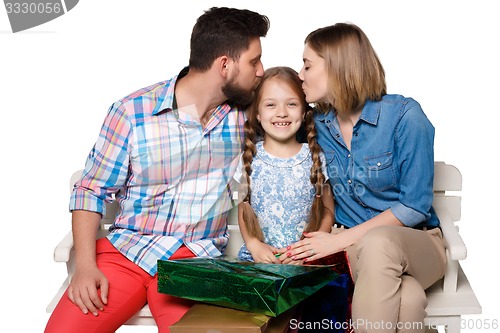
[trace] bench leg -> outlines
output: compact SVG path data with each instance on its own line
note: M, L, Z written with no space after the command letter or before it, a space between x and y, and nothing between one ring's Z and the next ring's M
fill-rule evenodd
M461 317L459 316L453 316L448 319L448 322L445 328L446 333L460 333L461 325Z

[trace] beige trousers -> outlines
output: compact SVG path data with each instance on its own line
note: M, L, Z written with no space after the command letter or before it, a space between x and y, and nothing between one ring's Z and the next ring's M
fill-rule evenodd
M385 226L372 229L356 244L346 249L355 284L352 307L352 320L356 333L374 332L381 333L400 333L407 332L416 333L425 332L424 321L426 314L427 299L424 290L444 276L446 265L446 255L441 232L439 228L426 231L417 230L412 228L392 226ZM334 229L333 232L340 232L344 229Z

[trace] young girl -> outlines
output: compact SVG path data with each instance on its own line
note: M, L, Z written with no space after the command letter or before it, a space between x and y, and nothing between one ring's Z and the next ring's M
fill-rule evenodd
M312 110L308 107L297 72L287 67L276 67L266 70L262 80L256 90L253 103L249 111L245 125L245 146L240 165L234 178L240 182L240 197L244 200L238 205L239 225L245 243L239 251L239 259L267 263L302 263L285 257L278 259L281 250L301 239L302 233L319 230L330 232L333 222L333 199L329 187L325 184L327 177L323 168L324 158L317 142ZM299 142L299 137L307 137L307 144Z

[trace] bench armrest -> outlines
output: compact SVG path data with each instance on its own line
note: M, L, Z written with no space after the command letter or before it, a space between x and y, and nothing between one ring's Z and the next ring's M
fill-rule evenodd
M70 259L71 252L73 248L74 245L72 231L70 230L60 242L56 247L54 250L54 261L59 262L65 262L67 263Z
M456 261L465 259L467 255L467 252L465 244L459 233L447 208L443 206L436 206L435 209L439 219L445 242L446 247L449 253L451 259Z

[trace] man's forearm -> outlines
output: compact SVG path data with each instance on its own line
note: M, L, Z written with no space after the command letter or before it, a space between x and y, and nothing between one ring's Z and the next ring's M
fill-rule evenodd
M95 244L98 227L102 216L98 213L82 210L76 210L72 212L72 228L75 250L75 257L77 270L80 267L96 264L96 248Z

